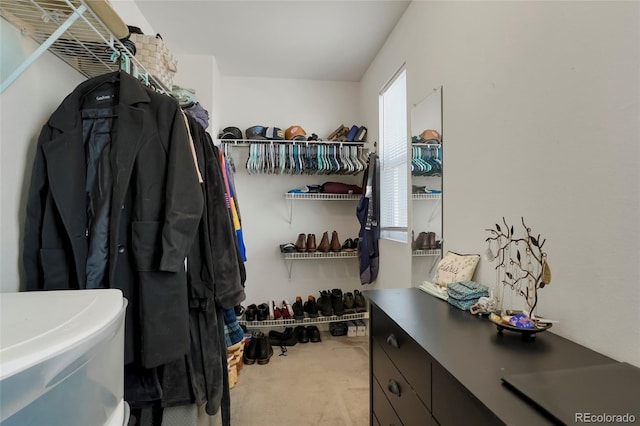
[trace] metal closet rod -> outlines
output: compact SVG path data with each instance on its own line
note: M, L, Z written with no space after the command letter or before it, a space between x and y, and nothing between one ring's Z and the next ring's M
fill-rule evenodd
M367 142L352 142L330 141L305 141L283 140L243 140L221 139L220 142L222 144L227 144L241 146L246 146L252 144L282 144L303 145L314 144L337 145L341 145L364 146Z

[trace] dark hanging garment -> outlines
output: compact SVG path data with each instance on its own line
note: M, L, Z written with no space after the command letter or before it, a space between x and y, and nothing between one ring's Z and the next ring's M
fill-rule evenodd
M356 214L360 224L358 251L361 284L369 284L376 280L379 268L379 255L378 242L380 233L379 228L379 215L380 210L379 202L380 198L379 193L379 160L378 155L372 152L369 155L367 168L363 177L363 185L364 193L360 199L357 207Z
M188 301L184 260L191 246L201 218L203 199L181 111L176 100L150 90L126 73L116 72L93 78L82 83L65 99L43 127L38 142L27 202L23 258L26 290L81 289L88 287L120 288L128 300L126 328L126 363L136 362L140 367L153 368L184 356L189 349Z
M216 150L209 135L193 117L187 117L199 168L202 173L205 202L204 211L195 240L187 258L187 271L189 294L190 350L186 360L176 361L163 367L161 377L163 391L162 406L187 404L189 400L199 405L205 404L206 414L213 415L222 410L223 425L230 425L230 402L228 384L226 345L224 335L223 306L240 304L246 298L239 266L241 263L235 243L235 235L224 197L224 182Z

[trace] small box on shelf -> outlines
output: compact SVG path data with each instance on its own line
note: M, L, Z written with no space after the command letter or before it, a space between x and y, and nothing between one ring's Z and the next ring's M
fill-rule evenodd
M347 324L348 329L347 330L347 336L349 337L353 337L357 336L357 323L354 321L349 321Z

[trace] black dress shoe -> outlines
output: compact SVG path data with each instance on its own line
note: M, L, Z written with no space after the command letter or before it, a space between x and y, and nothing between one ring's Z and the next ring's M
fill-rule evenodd
M245 311L245 320L248 321L256 321L257 310L257 306L255 304L251 304L249 305L248 305Z
M269 315L269 308L267 304L263 303L257 306L257 321L264 321L268 319Z
M312 342L321 342L321 339L319 330L317 326L313 325L307 327L307 331L308 337L311 341Z
M295 334L299 343L308 343L309 341L308 329L304 326L296 326L294 330L294 334Z
M273 346L295 346L298 342L297 337L291 327L287 327L283 332L279 332L274 330L271 330L268 335L269 336L270 344Z

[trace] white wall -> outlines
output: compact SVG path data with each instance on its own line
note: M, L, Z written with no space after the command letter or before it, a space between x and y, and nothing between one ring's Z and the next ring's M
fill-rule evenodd
M215 118L212 109L214 102L214 76L219 73L215 57L211 56L178 54L176 57L178 64L178 70L173 80L173 84L186 88L193 89L200 105L208 111L210 117L208 130L217 128L218 124L211 121Z
M0 198L3 204L0 213L0 292L19 291L21 272L22 233L24 225L24 211L37 139L42 126L68 93L72 91L78 83L84 80L82 76L49 52L45 52L37 61L0 95ZM2 63L2 80L38 46L31 39L22 36L18 30L4 20L0 18Z
M249 175L244 167L249 148L237 147L232 149L232 156L237 167L235 178L237 193L239 200L248 259L247 264L246 305L274 300L279 304L283 299L292 300L299 294L305 301L308 294L318 297L318 290L337 288L349 291L360 287L357 259L298 260L293 263L291 279L278 248L279 244L294 242L299 233L315 233L318 245L323 232L336 230L342 240L357 237L359 227L355 215L356 201L295 201L293 205L293 221L289 224L290 203L283 198L287 190L307 184L319 184L329 181L342 181L360 184L361 176L355 177L312 175L293 176L289 175ZM253 125L275 126L284 129L294 124L301 125L309 135L313 132L324 138L341 124L349 125L361 123L358 111L359 85L355 83L220 76L220 129L212 129L212 135L227 126L236 126L243 130Z
M445 150L444 221L445 249L480 254L485 248L486 230L504 216L517 227L522 215L533 230L547 239L546 248L553 275L552 285L542 290L538 313L561 321L552 331L616 359L640 365L640 204L640 4L635 2L413 2L362 80L361 105L364 121L375 124L377 113L377 91L402 61L407 63L409 105L418 101L440 84L444 91L443 129ZM482 260L475 279L492 286L496 277L492 265ZM396 269L385 258L385 269Z

